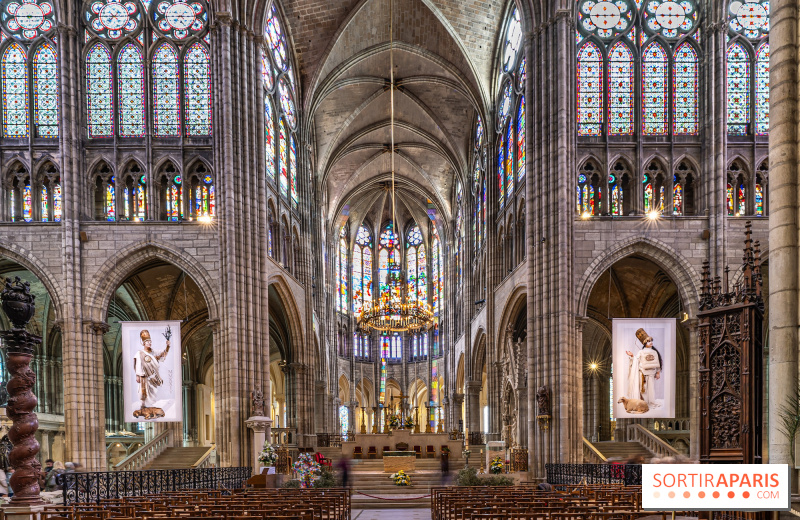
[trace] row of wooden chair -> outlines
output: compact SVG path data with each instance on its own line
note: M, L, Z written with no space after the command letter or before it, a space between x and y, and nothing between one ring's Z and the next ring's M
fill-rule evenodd
M425 458L436 458L436 451L434 445L426 445ZM369 446L366 454L368 459L376 459L378 454L376 446ZM353 456L354 459L363 459L364 454L363 449L361 446L354 447ZM423 454L420 446L413 446L413 450L416 454L416 458L422 458ZM381 454L382 458L384 452L393 451L389 446L383 446ZM440 453L446 453L448 450L448 446L441 446Z

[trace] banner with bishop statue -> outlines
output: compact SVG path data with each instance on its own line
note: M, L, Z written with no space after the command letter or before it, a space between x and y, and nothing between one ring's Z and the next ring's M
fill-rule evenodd
M149 321L147 322L121 322L121 340L123 364L124 421L128 422L181 422L183 418L182 401L182 381L180 321Z
M612 319L613 413L615 418L675 418L676 356L676 319Z

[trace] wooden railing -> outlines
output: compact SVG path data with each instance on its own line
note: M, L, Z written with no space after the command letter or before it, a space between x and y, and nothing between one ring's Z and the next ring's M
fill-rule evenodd
M210 468L215 467L214 460L215 462L216 447L213 443L212 445L203 455L200 459L191 466L192 469L206 468Z
M172 434L171 430L166 430L157 436L138 450L114 466L114 471L125 471L140 470L159 455L167 448L172 446Z
M627 437L629 441L635 441L641 444L652 454L656 457L674 457L682 455L671 446L645 427L639 424L630 424L627 429Z
M607 463L608 461L586 437L583 437L583 452L584 460L588 463L596 464Z

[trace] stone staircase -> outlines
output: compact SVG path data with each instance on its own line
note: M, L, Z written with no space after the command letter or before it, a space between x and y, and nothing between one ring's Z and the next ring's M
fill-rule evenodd
M592 443L597 450L608 460L627 460L632 457L640 455L646 459L652 458L653 454L648 451L643 445L638 442L633 441L629 442L623 442L605 441L603 442L596 442Z
M409 473L412 481L410 486L396 486L383 469L383 461L379 459L351 460L351 483L352 491L351 506L353 510L370 509L422 508L430 508L430 497L418 498L430 494L430 488L442 485L440 463L439 459L416 459L416 471ZM450 469L449 484L452 484L458 471L463 468L463 460L451 462ZM479 462L472 456L470 462L471 467L479 467ZM364 495L378 496L389 500L372 498Z
M210 447L169 447L151 461L142 469L146 470L167 469L185 469L190 468L200 460L206 453Z

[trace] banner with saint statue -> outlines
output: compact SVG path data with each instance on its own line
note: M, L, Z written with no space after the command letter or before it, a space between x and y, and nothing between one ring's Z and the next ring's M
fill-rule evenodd
M123 365L124 419L127 422L181 422L183 414L182 405L181 321L149 321L147 322L121 322L121 340Z
M676 354L676 319L651 319L612 319L613 405L614 418L675 418Z

